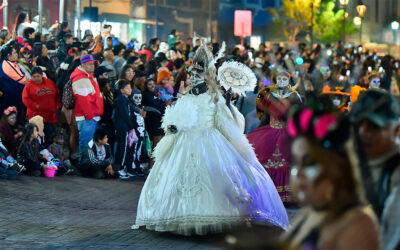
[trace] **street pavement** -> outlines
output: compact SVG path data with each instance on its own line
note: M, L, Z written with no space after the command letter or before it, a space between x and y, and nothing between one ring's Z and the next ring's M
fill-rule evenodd
M138 199L144 182L144 178L138 178L127 181L113 180L100 180L71 176L49 178L24 176L19 180L12 181L0 179L0 249L120 249L215 249L228 248L232 246L227 242L244 241L253 243L276 238L281 231L274 227L244 227L239 230L228 235L222 234L186 237L167 233L159 233L143 229L135 230L129 229L134 222ZM293 217L297 209L288 209L289 217Z

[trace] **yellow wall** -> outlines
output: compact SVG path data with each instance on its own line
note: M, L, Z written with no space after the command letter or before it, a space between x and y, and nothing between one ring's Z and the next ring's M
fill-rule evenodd
M99 15L103 13L107 13L125 15L129 15L130 13L130 1L128 0L110 0L106 2L104 0L99 2L95 0L92 0L92 7L98 7L99 9ZM81 12L83 12L84 7L89 7L89 0L82 0L81 3Z

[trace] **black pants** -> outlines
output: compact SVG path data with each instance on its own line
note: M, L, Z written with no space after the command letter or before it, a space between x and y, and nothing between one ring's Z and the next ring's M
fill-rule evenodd
M115 159L115 163L121 166L121 169L125 168L127 172L133 173L140 168L140 164L143 163L141 160L143 140L143 137L139 137L139 140L131 147L128 146L127 143L128 132L120 133L117 130L116 137L116 146Z
M104 178L115 178L119 177L118 172L120 169L119 165L115 164L112 165L112 167L114 171L114 175L111 175L106 172L106 168L109 166L104 166L92 164L83 164L85 165L80 165L80 170L83 176L87 177Z
M44 127L43 131L45 136L45 140L43 145L45 148L49 148L47 147L54 142L53 141L56 131L56 127L57 128L55 123L44 123Z

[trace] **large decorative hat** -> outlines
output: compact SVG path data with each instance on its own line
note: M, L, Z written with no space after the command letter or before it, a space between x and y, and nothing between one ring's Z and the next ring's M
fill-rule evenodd
M227 90L231 89L235 93L244 96L246 91L253 91L257 83L256 77L252 70L243 64L235 61L229 62L224 62L218 70L218 74L217 79L221 85Z

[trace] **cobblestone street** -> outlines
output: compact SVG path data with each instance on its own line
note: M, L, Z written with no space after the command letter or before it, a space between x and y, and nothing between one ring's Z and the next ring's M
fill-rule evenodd
M21 180L14 181L0 180L0 249L143 249L166 249L170 248L179 249L218 249L227 247L226 236L221 234L217 235L186 237L165 233L160 233L144 230L131 230L130 227L134 222L137 203L144 180L123 181L115 180L99 180L70 176L58 177L51 179L45 178L24 176ZM268 238L273 236L280 232L273 227L262 228ZM235 233L241 237L248 238L252 229L247 228Z

